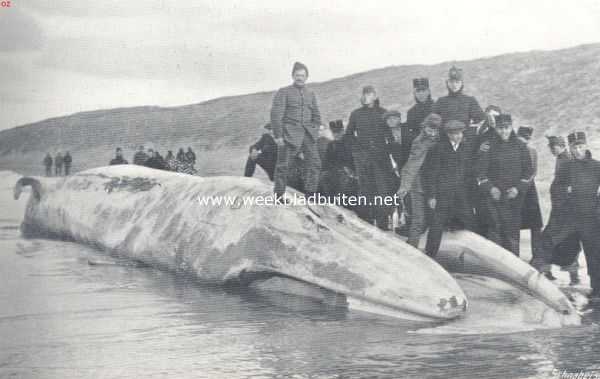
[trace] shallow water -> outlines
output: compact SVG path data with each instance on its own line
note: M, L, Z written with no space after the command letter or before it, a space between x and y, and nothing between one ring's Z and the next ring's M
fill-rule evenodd
M600 370L600 333L598 312L586 315L582 326L558 329L496 334L422 334L417 331L433 326L322 306L309 300L278 294L260 294L200 284L194 281L111 257L101 252L74 243L21 238L18 226L23 216L23 201L13 202L7 190L0 188L0 272L0 377L37 378L153 378L170 377L187 378L356 377L507 378L558 377L558 371L574 372Z

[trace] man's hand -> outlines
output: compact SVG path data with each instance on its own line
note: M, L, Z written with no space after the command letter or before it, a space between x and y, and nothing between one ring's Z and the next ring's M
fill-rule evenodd
M346 175L351 178L354 178L355 176L354 172L349 167L345 166L344 165L343 169Z
M572 186L568 186L567 189L567 193L570 194L572 193Z
M407 196L408 192L407 190L401 187L401 188L398 189L397 194L398 195L400 199L404 199Z
M507 198L509 199L513 199L517 197L519 193L518 189L514 187L512 187L507 190Z
M436 208L437 202L435 198L430 198L432 199L429 199L428 203L429 207L433 210Z
M496 201L499 201L501 197L501 191L496 187L492 187L490 191L490 194L492 198Z
M283 138L284 137L278 137L280 138L275 138L274 140L277 145L277 146L281 147L284 146L285 142Z

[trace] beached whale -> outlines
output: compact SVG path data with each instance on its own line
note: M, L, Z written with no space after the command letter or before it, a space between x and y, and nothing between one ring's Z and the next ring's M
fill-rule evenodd
M329 206L246 206L237 201L231 205L203 204L202 199L218 199L219 195L239 199L270 195L271 187L258 179L233 177L214 177L206 178L155 170L133 165L95 168L66 178L20 178L15 188L15 198L19 197L24 185L33 187L21 229L28 235L46 235L70 239L95 246L115 254L171 270L195 276L198 280L212 282L237 282L245 285L270 288L282 284L290 290L290 283L297 283L296 289L302 293L342 295L349 307L413 320L447 320L465 314L468 300L454 278L437 263L416 249L360 220L349 211Z

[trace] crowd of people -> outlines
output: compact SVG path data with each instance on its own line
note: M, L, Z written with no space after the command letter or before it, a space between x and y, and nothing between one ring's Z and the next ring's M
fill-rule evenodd
M179 172L194 175L198 172L194 166L196 162L196 155L190 146L186 152L182 147L175 156L171 150L168 150L164 158L159 151L152 148L145 149L144 145L140 145L134 154L132 160L133 164L156 169ZM123 152L121 147L116 147L115 156L108 164L111 165L130 164L123 156Z
M550 190L552 210L547 224L544 228L535 181L537 170L537 152L530 142L534 129L526 125L514 126L512 116L494 104L482 109L476 98L464 93L463 71L456 67L450 68L446 82L448 94L433 101L428 78L413 79L415 104L408 110L406 123L402 123L401 112L382 108L376 89L370 85L363 87L358 108L352 111L345 128L342 119L329 122L332 141L325 139L316 94L305 86L309 68L297 61L292 68L293 84L279 90L274 97L267 132L250 149L244 175L251 177L259 164L274 183L274 195L285 205L285 187L289 185L309 195L318 194L329 196L358 194L370 199L397 193L403 201L402 215L406 216L408 243L417 247L422 234L428 231L424 253L436 257L444 231L448 229L467 229L478 233L519 256L521 229L531 230L532 265L552 279L551 264L557 264L569 271L572 285L579 283L577 257L583 246L594 299L600 296L600 163L591 157L585 133L580 131L568 134L567 142L562 136L548 136L548 146L556 158L555 176ZM367 205L355 208L358 216L384 230L390 229L393 208L367 200Z
M72 157L69 151L66 151L64 157L59 150L54 157L48 152L43 160L43 164L45 168L45 175L49 177L53 175L52 169L54 165L54 176L67 176L70 174L72 165Z

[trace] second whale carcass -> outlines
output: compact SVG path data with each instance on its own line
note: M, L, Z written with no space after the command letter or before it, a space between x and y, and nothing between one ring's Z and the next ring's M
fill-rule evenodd
M467 312L467 299L454 278L437 263L407 244L358 219L353 213L335 207L321 206L244 206L242 199L268 197L272 188L259 180L239 177L199 177L150 169L138 166L123 165L91 169L66 178L21 177L15 188L15 197L19 196L25 186L33 187L22 226L24 233L35 235L50 235L92 245L119 255L180 273L190 274L202 281L223 283L234 281L250 284L276 278L286 283L294 282L304 289L308 287L342 295L350 307L412 320L440 321L454 318Z

